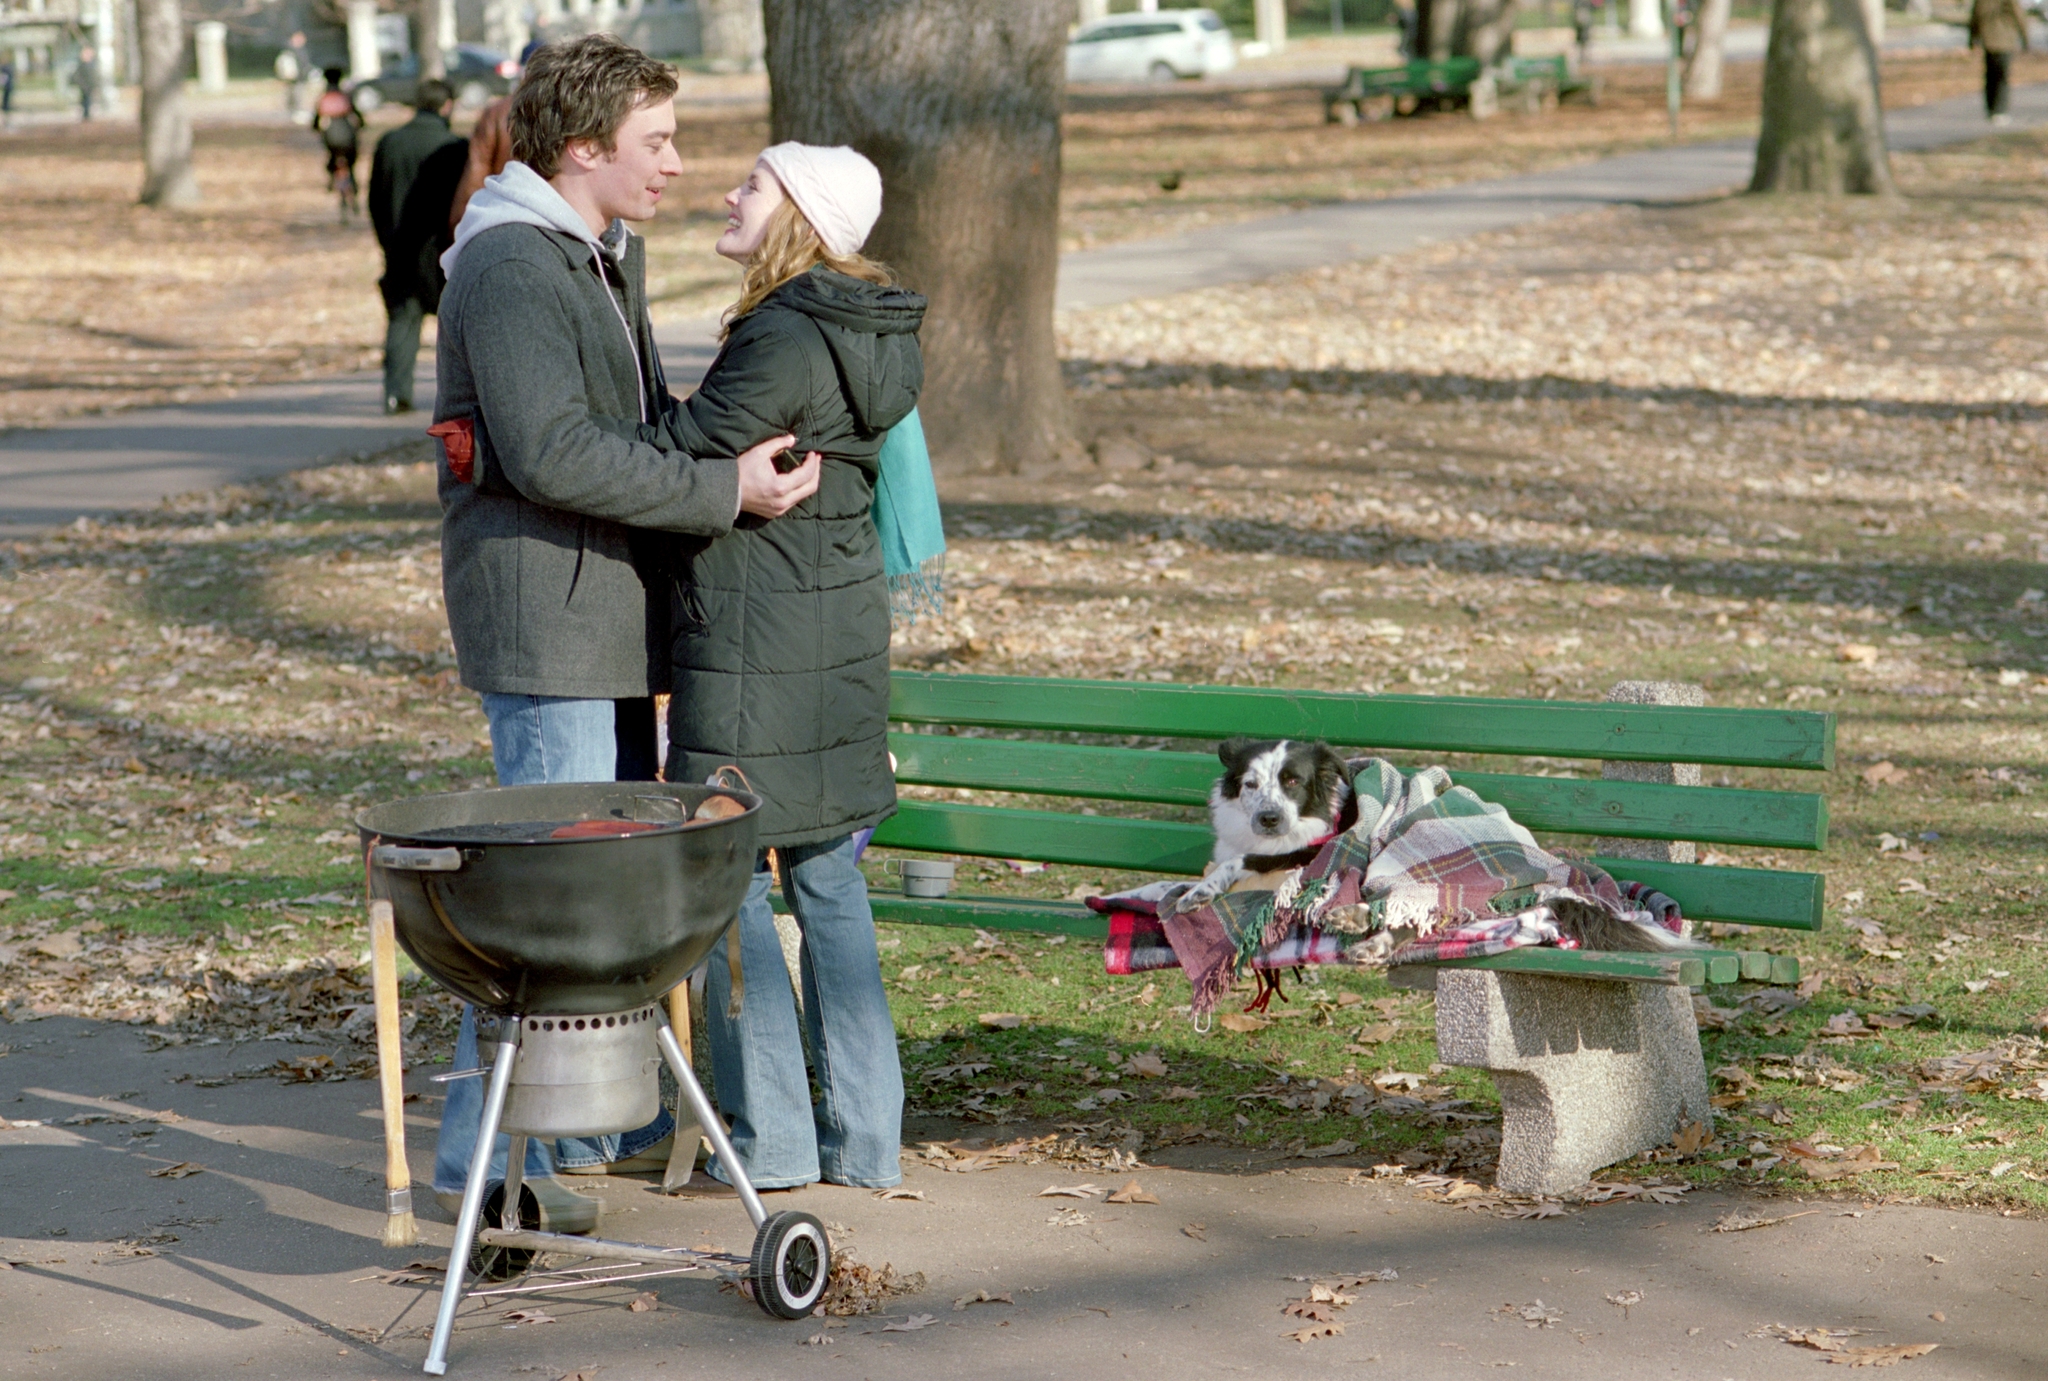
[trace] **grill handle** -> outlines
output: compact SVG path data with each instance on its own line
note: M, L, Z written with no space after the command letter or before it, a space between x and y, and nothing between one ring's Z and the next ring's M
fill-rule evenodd
M392 845L379 845L371 850L371 860L374 866L393 871L430 872L458 872L463 866L462 851L456 848L427 849Z

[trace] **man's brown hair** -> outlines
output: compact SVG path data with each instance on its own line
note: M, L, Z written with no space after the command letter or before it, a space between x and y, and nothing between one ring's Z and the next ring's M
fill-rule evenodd
M673 69L613 36L597 33L540 48L527 63L507 119L514 157L546 179L558 174L567 144L575 140L588 140L613 153L617 132L632 111L656 100L672 99L679 85Z

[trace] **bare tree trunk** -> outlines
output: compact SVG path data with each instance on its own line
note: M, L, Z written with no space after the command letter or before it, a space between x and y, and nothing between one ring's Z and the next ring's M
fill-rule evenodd
M1416 0L1417 18L1416 55L1422 59L1439 62L1457 54L1456 43L1462 20L1462 0Z
M1715 100L1722 94L1725 36L1731 9L1731 0L1706 0L1699 13L1694 49L1686 64L1686 96L1696 100Z
M1456 55L1474 57L1490 66L1506 55L1510 46L1521 0L1465 0L1458 13L1458 20L1453 40L1453 50Z
M1751 190L1886 194L1894 190L1885 138L1875 54L1866 29L1861 0L1775 0L1764 83L1762 122Z
M753 72L761 69L765 44L763 0L700 0L703 56L714 71Z
M140 120L146 176L140 199L143 204L169 208L194 206L202 199L192 168L192 128L183 100L185 33L179 0L138 0L138 25L142 59Z
M419 66L418 70L421 78L442 78L446 75L444 55L441 46L441 16L444 0L418 0L415 6L414 25Z
M1417 54L1426 60L1439 61L1454 57L1474 57L1491 66L1508 52L1521 0L1417 0Z
M867 249L931 302L922 335L928 377L920 411L936 462L949 471L1032 472L1055 464L1071 444L1053 328L1058 262L1061 110L1069 0L768 0L765 23L774 139L856 147L877 163L885 183L884 207Z

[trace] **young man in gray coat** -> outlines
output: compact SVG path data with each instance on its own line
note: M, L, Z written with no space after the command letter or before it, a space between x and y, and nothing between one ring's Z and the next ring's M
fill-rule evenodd
M683 171L674 147L673 72L612 36L596 34L540 50L527 69L510 117L515 159L471 200L442 263L448 281L439 306L437 433L445 441L440 483L444 593L463 684L481 694L501 783L615 780L624 726L615 701L633 706L652 736L650 696L667 690L667 593L646 589L633 561L632 529L718 537L744 512L774 519L817 490L821 465L815 454L784 475L772 459L795 439L777 436L733 458L683 456L601 431L590 418L658 418L668 396L646 306L644 245L624 224L654 216L667 181ZM556 1143L554 1157L531 1142L527 1170L545 1222L564 1232L590 1229L597 1206L549 1179L556 1163L568 1171L656 1158L671 1125L666 1113L635 1133ZM476 1142L482 1080L449 1083L433 1186L444 1205L460 1197ZM465 1013L455 1067L477 1065L474 1020ZM492 1176L502 1176L503 1138Z

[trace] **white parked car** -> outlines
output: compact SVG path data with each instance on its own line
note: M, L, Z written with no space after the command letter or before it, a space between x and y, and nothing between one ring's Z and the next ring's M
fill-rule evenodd
M1226 24L1208 8L1118 14L1080 26L1073 34L1067 47L1066 72L1068 82L1168 81L1225 72L1236 66L1237 54Z

